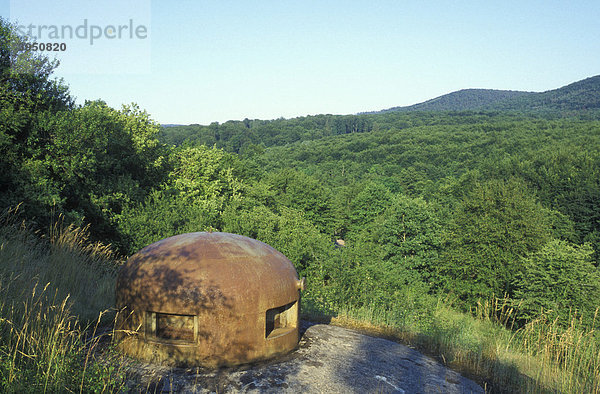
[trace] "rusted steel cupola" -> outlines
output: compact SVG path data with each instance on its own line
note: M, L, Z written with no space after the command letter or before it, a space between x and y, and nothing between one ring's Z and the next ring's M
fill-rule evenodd
M170 237L147 246L131 257L119 272L116 291L117 307L123 308L119 320L119 347L129 355L144 361L177 365L199 365L211 367L240 364L268 358L288 352L297 346L299 337L298 322L300 291L304 286L304 280L299 280L295 268L284 255L265 243L240 235L216 232L197 232Z

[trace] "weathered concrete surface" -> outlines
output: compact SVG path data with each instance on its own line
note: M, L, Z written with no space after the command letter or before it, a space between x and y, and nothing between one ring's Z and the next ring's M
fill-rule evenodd
M136 388L129 386L134 391L201 393L217 392L244 393L296 393L300 392L321 393L483 393L483 389L474 382L445 367L433 359L405 346L385 339L370 337L348 329L327 325L318 324L309 326L302 336L298 350L282 358L265 363L216 370L196 369L171 369L141 364L137 369Z
M119 271L116 288L116 308L120 310L117 333L119 349L135 358L150 363L165 363L171 365L202 365L208 367L236 365L263 360L287 353L297 346L299 337L298 320L300 290L304 287L291 261L281 253L267 244L241 235L217 232L196 232L173 236L147 246L129 258ZM137 335L125 334L131 331L138 331Z

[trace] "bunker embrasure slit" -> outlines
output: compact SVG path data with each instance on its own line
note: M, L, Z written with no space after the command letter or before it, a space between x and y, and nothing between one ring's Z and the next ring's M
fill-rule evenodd
M268 340L286 333L291 330L295 329L297 326L297 303L295 300L294 302L278 307L266 310L266 329L265 336Z
M197 317L193 315L183 315L163 313L153 312L147 312L146 327L146 332L148 336L157 340L168 341L176 341L195 342L197 334Z

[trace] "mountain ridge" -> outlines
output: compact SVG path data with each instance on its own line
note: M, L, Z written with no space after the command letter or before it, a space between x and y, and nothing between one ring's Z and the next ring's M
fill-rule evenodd
M497 102L525 95L535 94L535 92L473 88L468 88L456 91L433 98L420 103L407 106L400 106L368 113L382 113L398 111L402 112L421 111L460 111L478 109Z
M526 97L518 97L512 100L501 103L490 109L507 110L554 111L583 111L600 109L600 75L597 75L577 81L559 88L533 94Z
M391 112L436 111L498 110L505 111L541 112L560 111L583 111L600 109L600 75L597 75L577 81L559 88L541 92L486 89L463 89L433 98L423 102L407 106L399 106L377 111L362 113L360 114L378 114Z

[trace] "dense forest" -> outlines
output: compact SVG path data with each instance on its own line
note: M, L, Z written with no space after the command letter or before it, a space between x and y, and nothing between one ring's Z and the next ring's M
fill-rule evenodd
M285 215L290 208L303 217L315 235L323 238L323 250L316 256L298 256L299 267L308 269L317 263L322 277L308 276L320 285L310 291L328 293L323 299L335 298L335 302L380 303L390 308L406 289L416 286L422 294L453 293L466 310L481 298L506 295L521 304L520 315L523 321L544 309L567 319L575 309L592 319L599 302L598 252L600 236L600 122L573 117L545 119L541 114L490 112L436 112L341 116L327 115L286 120L231 122L220 125L163 128L161 140L172 142L188 132L185 142L179 144L189 149L197 144L220 146L239 160L240 178L250 188L240 191L240 201L227 207L218 226L265 239L273 237L251 227L264 225L264 218ZM328 251L327 242L342 237L347 247ZM244 217L243 225L228 223L229 217ZM309 242L311 249L320 243Z
M92 240L109 244L125 257L150 243L180 233L209 230L239 233L265 242L282 251L308 280L303 303L310 309L333 312L345 308L369 308L394 313L397 319L432 320L430 312L439 299L446 299L455 309L469 313L483 301L504 297L515 311L514 328L522 327L542 314L566 328L575 315L587 329L600 329L600 321L595 318L600 301L600 121L594 111L599 108L600 76L553 91L542 93L487 95L456 94L451 98L475 103L427 110L392 110L360 115L318 115L290 119L230 121L220 124L162 127L134 103L115 110L100 100L76 105L65 82L51 77L56 64L43 56L25 51L10 26L2 21L0 32L0 206L5 212L18 206L18 217L43 236L60 216L65 225L88 226ZM12 231L2 231L3 243ZM0 270L4 281L10 273Z

